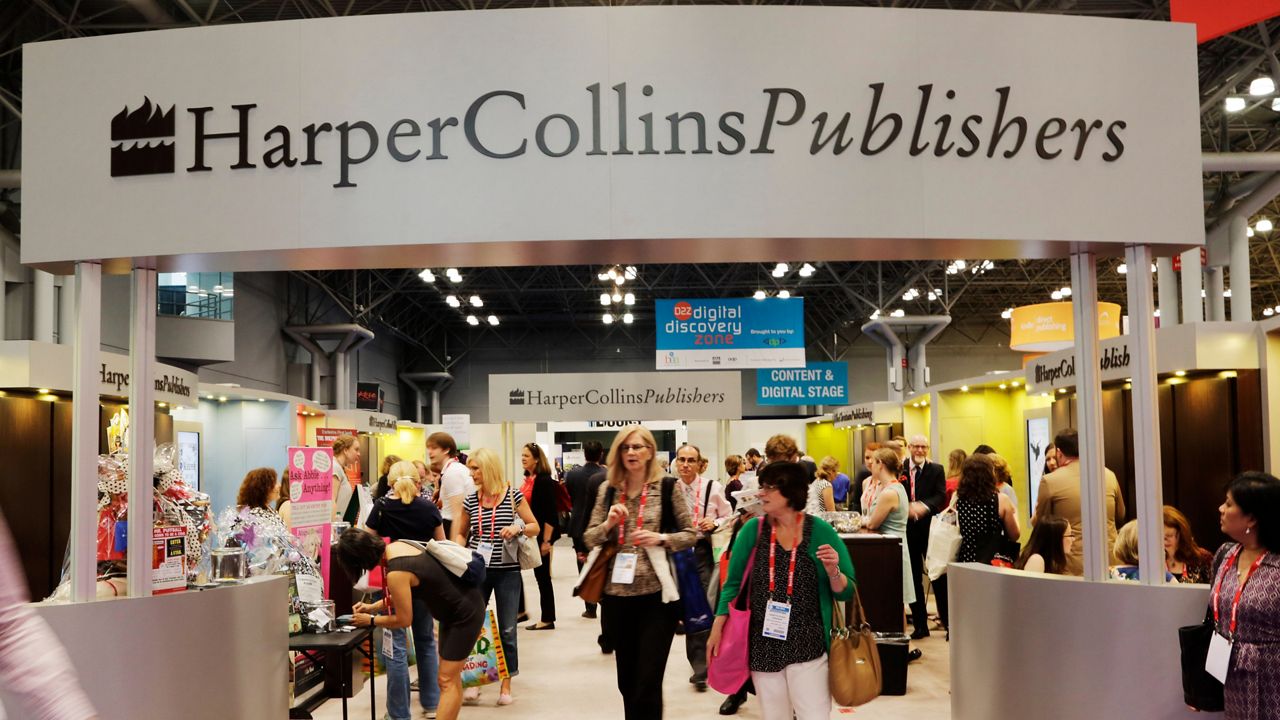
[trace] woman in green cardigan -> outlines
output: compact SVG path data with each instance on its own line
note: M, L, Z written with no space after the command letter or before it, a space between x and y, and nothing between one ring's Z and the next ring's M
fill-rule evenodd
M827 667L833 599L850 600L854 593L854 571L847 550L833 528L823 520L802 513L807 499L808 470L796 462L769 463L759 476L760 497L765 518L747 521L733 545L727 578L721 592L717 616L707 643L708 658L717 656L730 605L742 586L748 560L754 552L748 600L751 613L748 664L765 720L828 720L831 706Z

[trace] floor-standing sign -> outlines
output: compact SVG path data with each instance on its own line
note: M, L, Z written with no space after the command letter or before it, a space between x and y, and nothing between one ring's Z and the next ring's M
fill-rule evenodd
M321 576L324 580L323 595L328 598L329 592L328 584L333 511L332 490L333 466L332 448L290 447L288 453L290 516L291 531L298 537L304 550L320 570ZM308 593L299 582L299 593L305 600Z

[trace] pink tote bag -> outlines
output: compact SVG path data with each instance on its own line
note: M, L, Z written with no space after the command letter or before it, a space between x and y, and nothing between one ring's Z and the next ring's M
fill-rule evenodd
M720 694L735 695L750 678L749 662L750 594L750 579L756 553L753 549L744 573L738 596L730 602L728 618L722 632L719 654L709 658L707 678L710 686ZM761 535L764 518L758 518L756 543ZM740 599L746 609L738 609Z

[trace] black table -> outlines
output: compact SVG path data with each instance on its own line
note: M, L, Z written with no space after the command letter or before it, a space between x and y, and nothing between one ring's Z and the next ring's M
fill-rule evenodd
M869 624L874 631L899 634L904 631L902 540L897 537L872 533L840 534L851 557L862 603ZM852 607L847 607L847 620L851 621Z
M306 633L290 637L289 650L301 653L324 670L335 657L340 670L341 684L338 695L341 699L344 720L348 719L347 697L352 694L350 675L342 660L353 656L353 651L358 651L370 661L369 683L370 689L371 720L376 720L376 695L374 679L374 643L372 629L365 627L348 632ZM310 718L315 705L307 708L290 708L290 718ZM321 694L322 701L329 693L325 692ZM364 648L363 643L368 640L368 650Z

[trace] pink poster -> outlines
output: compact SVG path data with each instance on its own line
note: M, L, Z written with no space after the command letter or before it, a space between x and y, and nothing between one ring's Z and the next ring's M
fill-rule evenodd
M330 536L332 531L333 507L332 492L333 470L333 454L331 448L289 447L288 452L290 515L291 531L298 537L303 548L319 568L324 582L324 597L329 597Z

